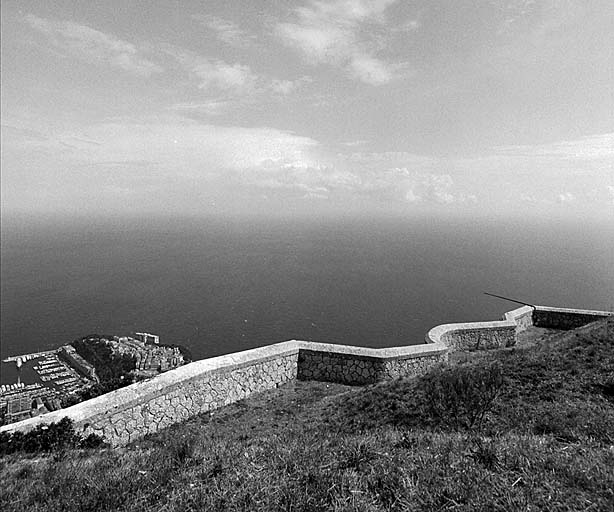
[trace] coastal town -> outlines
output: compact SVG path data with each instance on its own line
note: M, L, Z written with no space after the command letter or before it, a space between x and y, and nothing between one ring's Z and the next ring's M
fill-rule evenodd
M153 377L161 373L179 367L190 360L184 347L160 344L159 336L139 331L132 336L103 336L91 335L62 346L56 349L35 353L9 357L2 361L3 374L3 383L0 387L0 424L11 423L50 412L78 402L87 397L96 389L105 390L114 387L105 382L109 363L94 352L85 349L104 347L104 352L114 359L128 361L129 370L118 378L125 384ZM88 360L84 355L93 360Z

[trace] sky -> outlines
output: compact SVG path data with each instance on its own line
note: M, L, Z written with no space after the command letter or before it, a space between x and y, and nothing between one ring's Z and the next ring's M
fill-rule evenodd
M103 2L3 0L1 6L2 214L191 214L221 212L358 211L445 212L475 214L533 213L540 216L579 215L614 218L614 2L607 0L338 0L203 1L107 0Z

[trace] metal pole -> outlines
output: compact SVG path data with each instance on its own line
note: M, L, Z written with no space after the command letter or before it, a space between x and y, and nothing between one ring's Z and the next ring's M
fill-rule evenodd
M506 297L494 294L487 292L482 292L486 295L494 297L512 302L523 305L531 307L535 309L536 307L537 306L531 304L513 299Z

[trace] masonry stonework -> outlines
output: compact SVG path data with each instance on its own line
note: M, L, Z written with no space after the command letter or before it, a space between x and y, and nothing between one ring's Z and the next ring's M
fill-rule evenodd
M341 383L352 385L359 385L372 384L384 380L388 380L405 376L416 376L424 373L435 364L447 361L447 353L435 353L413 358L392 358L388 360L376 357L357 356L350 354L309 350L301 350L299 354L297 378L301 380L312 380Z
M541 307L534 309L532 316L532 324L538 327L545 327L557 329L568 330L583 326L595 320L595 316L601 312L578 310L563 310L555 308Z
M263 361L248 366L229 369L211 370L206 379L195 378L172 385L164 389L162 394L152 396L149 400L138 399L127 405L119 405L90 418L85 423L79 424L85 435L92 433L99 435L115 444L126 444L147 434L152 433L201 413L208 412L237 401L257 392L273 388L296 378L297 355L288 355Z
M544 327L573 328L613 314L609 312L547 308L525 307L506 313L504 321L440 325L430 330L424 344L379 349L327 344L294 340L194 362L145 381L137 383L68 408L1 427L0 432L27 431L41 424L56 422L66 416L72 420L77 431L85 435L96 433L114 446L123 445L199 414L207 412L295 379L328 381L349 384L370 384L383 380L423 374L430 368L447 360L450 352L456 350L478 350L512 346L515 342L515 334L534 324Z

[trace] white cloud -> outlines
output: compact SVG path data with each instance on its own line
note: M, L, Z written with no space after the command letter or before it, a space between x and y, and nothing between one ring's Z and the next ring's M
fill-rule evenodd
M614 206L614 185L609 185L607 186L606 187L606 191L607 189L610 199L611 202Z
M203 27L215 33L216 37L221 41L231 46L240 48L248 46L256 39L254 37L243 30L234 22L212 15L194 15L193 19L197 20Z
M209 89L213 88L218 90L225 91L229 90L235 92L244 93L252 91L256 85L258 77L249 66L240 64L229 64L220 60L211 60L202 58L199 62L194 65L191 70L200 80L199 88L204 89Z
M84 25L68 21L55 21L42 18L32 15L26 15L24 19L32 28L45 35L50 43L57 49L90 63L105 64L120 68L130 73L140 76L149 76L155 73L159 73L164 70L158 65L144 57L144 52L133 44L119 39Z
M308 192L303 197L303 199L312 200L325 200L329 199L329 197L326 193Z
M390 81L393 76L394 66L375 56L376 41L367 39L361 29L366 23L384 25L383 14L386 8L397 0L339 0L327 3L313 0L306 6L295 9L293 22L281 22L276 27L276 34L284 44L301 52L306 59L314 64L325 63L344 68L352 76L368 84L379 85Z
M391 177L390 183L404 190L404 197L406 201L414 203L421 202L444 204L449 204L457 202L477 202L476 195L466 195L457 191L453 180L451 176L447 174L437 174L412 170L405 168L395 168L387 171L387 175Z
M520 201L524 203L533 204L539 203L538 202L538 200L534 195L525 193L521 193L520 196Z
M9 134L3 134L6 150L25 155L43 155L45 159L67 169L88 165L108 164L109 162L122 163L124 169L141 167L147 162L173 175L180 171L180 175L201 176L210 172L241 171L257 168L271 161L311 162L310 152L317 146L317 141L275 128L259 127L250 128L201 124L173 116L163 118L138 121L130 120L102 123L83 128L79 133L49 132L39 138L20 134L28 132L14 130Z
M520 145L495 148L498 154L521 157L524 156L558 158L570 160L592 160L605 159L614 160L614 133L606 133L583 137L579 139L573 140L555 142L547 144L533 145Z
M188 50L171 45L163 45L162 51L173 59L198 82L198 87L206 92L227 96L223 98L216 98L217 106L221 109L222 105L219 101L224 101L226 106L230 106L229 97L246 97L251 95L271 92L283 95L289 94L305 83L312 80L307 77L302 77L297 80L286 80L273 78L254 72L249 65L238 63L230 63L223 60L202 56Z
M349 172L339 170L333 166L320 163L316 160L308 158L286 158L282 159L269 159L236 175L235 179L243 184L261 188L291 191L302 194L314 194L327 197L337 191L351 191L355 192L360 189L361 181L357 176Z
M171 45L164 45L162 49L168 55L178 62L180 66L197 80L199 88L208 91L227 93L231 95L244 95L253 92L259 80L259 76L251 70L250 66L237 63L231 64L222 60L205 57L185 49Z
M614 166L614 137L610 134L600 134L573 140L536 145L498 147L483 155L469 158L441 157L430 157L404 152L353 152L337 155L338 160L355 171L362 179L362 190L368 189L384 198L396 198L415 203L474 203L487 204L489 208L521 208L525 205L533 205L538 208L553 208L556 203L571 205L575 208L596 209L612 203L612 196L606 197L607 186L611 186ZM553 183L560 187L560 191L552 192ZM530 184L531 191L527 192L527 184Z
M373 85L378 85L386 83L390 81L392 77L392 71L390 67L386 65L381 61L367 55L356 55L351 58L350 67L355 76L364 82Z
M561 204L565 203L569 203L575 201L575 195L570 192L563 192L557 195L557 202L561 203Z
M262 79L261 92L271 92L278 95L286 96L298 90L306 84L311 83L313 79L307 76L303 76L295 80L277 79L276 78L270 79Z
M45 35L50 43L64 54L68 54L90 63L111 65L136 75L145 76L163 72L164 68L145 57L145 49L92 28L69 21L54 21L27 14L24 19L33 29ZM277 94L288 95L308 80L305 76L298 80L273 79L257 74L249 65L236 62L232 64L221 59L202 56L188 50L168 44L156 45L158 51L171 57L187 72L197 80L200 89L244 96L256 92L273 92ZM196 16L201 23L217 33L218 37L230 44L239 45L240 39L247 42L250 38L233 23L213 16ZM217 113L221 110L223 105L219 101L216 105L210 104L209 108Z
M339 155L340 157L352 163L373 165L379 163L386 163L389 165L396 165L400 167L407 167L411 164L413 168L419 166L423 168L427 166L431 166L434 162L433 158L403 151L387 151L383 152L356 152L345 155Z
M276 93L286 95L292 92L300 83L296 81L285 80L273 79L271 82L271 90Z
M304 55L315 62L334 62L340 59L341 55L347 53L353 38L353 33L349 32L342 28L333 26L322 28L311 26L301 26L300 24L282 23L277 26L277 32L287 45L292 46L303 52Z
M395 29L396 31L405 32L412 32L417 30L420 29L421 25L420 21L417 19L410 19L399 27Z
M355 140L351 141L341 142L340 145L347 147L355 147L364 145L368 143L370 141L366 140Z
M419 202L423 199L420 196L416 195L416 194L413 189L412 190L411 188L406 191L405 195L405 199L406 201L412 203Z
M197 113L209 116L217 116L223 114L229 107L232 103L228 100L224 99L212 99L212 100L201 102L191 102L177 103L169 108L180 113Z
M490 196L483 198L493 205L497 204L511 208L522 208L522 204L532 204L540 208L552 208L558 203L591 210L603 208L610 201L605 196L606 187L612 183L614 164L614 134L608 133L583 137L575 140L559 141L544 144L497 147L486 154L470 158L449 159L447 165L454 176L463 176L462 184L479 191L483 187L491 191ZM554 183L560 191L552 191ZM531 190L527 192L528 183Z

